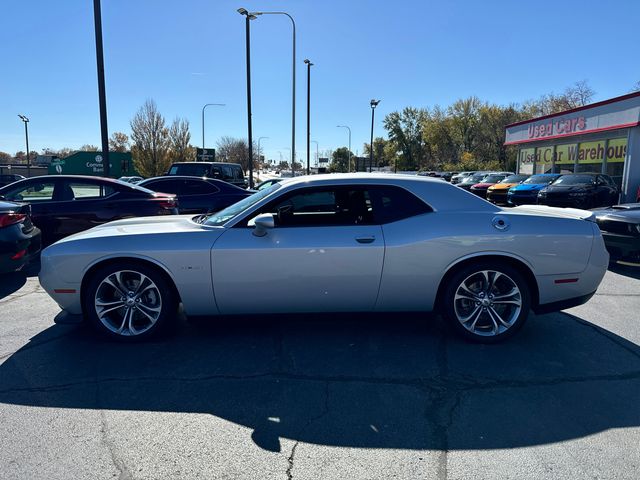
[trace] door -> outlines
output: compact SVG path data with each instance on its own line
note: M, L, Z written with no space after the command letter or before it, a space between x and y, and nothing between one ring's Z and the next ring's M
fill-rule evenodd
M211 257L215 298L222 314L251 313L357 311L368 311L373 309L377 298L384 256L384 243L381 226L374 223L367 191L348 187L319 188L303 188L285 194L264 207L259 213L273 213L276 226L261 237L255 236L246 219L224 233L214 244Z

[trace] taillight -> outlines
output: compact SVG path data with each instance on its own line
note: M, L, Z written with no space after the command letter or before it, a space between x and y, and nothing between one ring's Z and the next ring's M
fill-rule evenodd
M27 216L26 214L18 213L0 213L0 228L8 226L14 224L19 223L25 220Z
M159 205L161 208L170 209L177 208L177 201L173 199L169 198L167 199L163 199L159 201Z

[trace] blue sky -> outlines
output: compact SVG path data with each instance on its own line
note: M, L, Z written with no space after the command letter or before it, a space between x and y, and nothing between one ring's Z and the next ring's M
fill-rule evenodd
M206 117L207 146L212 147L220 136L246 137L246 102L244 20L236 11L239 6L252 10L285 10L295 18L297 26L297 108L296 139L297 159L306 159L306 58L312 59L312 139L318 141L321 151L347 145L347 133L338 124L351 126L353 152L369 140L371 98L382 99L376 113L376 135L383 135L382 120L385 114L406 107L446 106L459 98L475 95L483 100L501 104L523 101L553 91L559 92L576 81L587 79L600 100L627 93L640 78L638 23L640 16L640 1L466 1L298 0L294 1L164 0L102 0L109 132L130 131L129 120L148 97L154 100L169 123L176 115L190 120L193 144L201 144L201 107L206 103L225 103L226 107L208 107ZM3 1L0 9L0 151L24 150L24 130L18 112L30 117L30 148L38 150L100 143L92 0ZM291 138L291 24L285 16L263 16L252 22L253 137L270 137L261 143L268 157L288 159Z

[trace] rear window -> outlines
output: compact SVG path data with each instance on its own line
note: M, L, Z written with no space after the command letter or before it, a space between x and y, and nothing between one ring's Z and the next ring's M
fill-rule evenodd
M172 165L168 173L170 175L195 176L203 177L209 175L210 166L206 164L190 163L186 163L184 164Z

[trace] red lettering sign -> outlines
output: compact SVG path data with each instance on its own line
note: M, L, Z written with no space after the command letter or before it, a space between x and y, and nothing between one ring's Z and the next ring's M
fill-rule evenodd
M542 138L557 135L564 135L573 133L580 130L585 130L586 126L586 121L585 117L575 117L573 118L556 120L556 121L550 121L543 124L529 125L528 130L528 136L530 139L535 138Z

